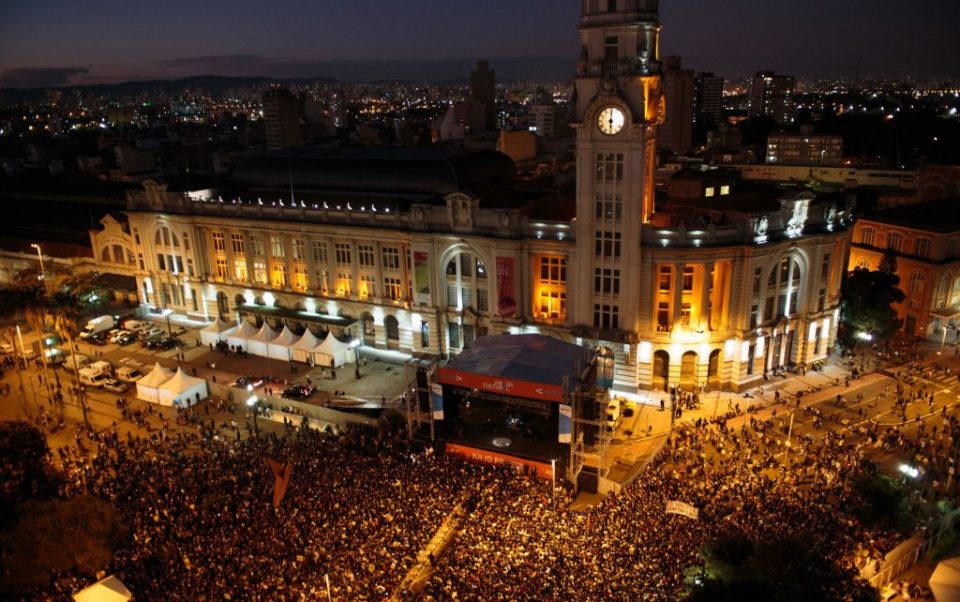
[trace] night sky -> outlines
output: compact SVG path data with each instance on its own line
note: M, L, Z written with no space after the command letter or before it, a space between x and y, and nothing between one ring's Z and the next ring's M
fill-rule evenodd
M326 75L327 61L358 60L384 61L489 57L495 68L497 57L553 57L569 61L571 75L578 46L576 26L581 4L576 0L312 0L1 0L0 5L0 87L24 87L94 83L207 74L294 77ZM960 76L955 29L960 20L960 2L954 0L660 0L664 28L662 53L683 55L685 66L730 75L769 68L803 76L853 75L859 58L862 76ZM425 81L447 75L425 63L416 63Z

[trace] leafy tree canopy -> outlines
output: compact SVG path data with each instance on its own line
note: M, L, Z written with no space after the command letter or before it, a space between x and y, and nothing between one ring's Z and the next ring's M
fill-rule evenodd
M870 333L873 337L882 339L893 335L900 327L900 321L892 305L901 302L906 298L904 294L898 287L900 280L898 276L885 271L872 271L862 268L857 268L846 275L841 290L841 319L848 345L853 343L858 333Z
M53 495L56 491L58 481L55 472L49 464L50 451L43 433L25 422L15 421L0 422L0 526L8 524L14 519L19 505L32 500L45 499Z

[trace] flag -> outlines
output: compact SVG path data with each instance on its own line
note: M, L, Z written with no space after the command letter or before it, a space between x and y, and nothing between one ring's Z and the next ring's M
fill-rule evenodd
M282 464L269 458L267 461L275 478L273 490L273 504L275 509L279 507L285 495L288 484L292 474L292 464Z

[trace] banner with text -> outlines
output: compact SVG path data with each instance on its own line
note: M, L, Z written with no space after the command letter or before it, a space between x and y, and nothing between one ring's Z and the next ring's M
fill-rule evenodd
M564 404L559 405L559 442L568 444L571 443L572 410L572 406Z
M517 304L514 295L514 258L510 257L496 257L497 277L497 288L498 298L497 305L498 313L503 317L515 317L517 310Z
M433 419L436 420L444 420L443 395L442 385L436 383L431 385L431 403Z
M446 454L456 456L468 461L473 462L493 465L510 464L517 472L533 474L542 479L551 479L553 475L553 468L550 463L544 463L463 445L447 442L445 446Z
M681 515L692 519L697 520L699 516L699 510L694 506L684 502L678 501L668 501L666 504L666 512L669 513Z
M449 368L439 368L438 373L438 378L441 383L459 387L477 389L497 394L541 400L564 402L564 391L562 386L550 385L470 372L466 372Z
M414 275L414 291L417 303L429 304L431 291L430 282L429 253L425 251L413 251Z

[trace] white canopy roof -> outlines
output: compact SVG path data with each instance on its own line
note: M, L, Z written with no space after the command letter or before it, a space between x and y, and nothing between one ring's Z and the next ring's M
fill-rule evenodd
M277 332L270 328L265 321L258 333L246 338L251 340L266 343L270 342L277 337Z
M142 378L137 381L137 385L145 387L156 388L168 381L174 376L174 372L163 367L157 362L151 371Z
M256 328L246 320L244 320L238 330L234 333L231 338L243 338L245 339L254 337L258 332Z
M929 581L929 586L937 602L955 602L960 601L960 557L953 557L940 561L932 574Z
M116 576L111 575L100 581L74 594L73 599L77 602L126 602L133 598L132 594Z
M215 334L220 334L237 329L236 325L223 320L218 316L216 320L200 331Z
M274 339L270 341L270 345L276 345L291 346L300 338L295 334L285 325L280 334Z
M350 349L352 345L342 342L331 333L328 333L316 351L321 353L325 353L329 355L335 355Z
M320 344L320 340L307 328L303 336L291 345L291 348L307 351L314 351Z
M160 389L178 394L189 390L205 382L204 379L191 376L184 372L181 366L177 371L173 377L169 379L163 384L159 386Z

